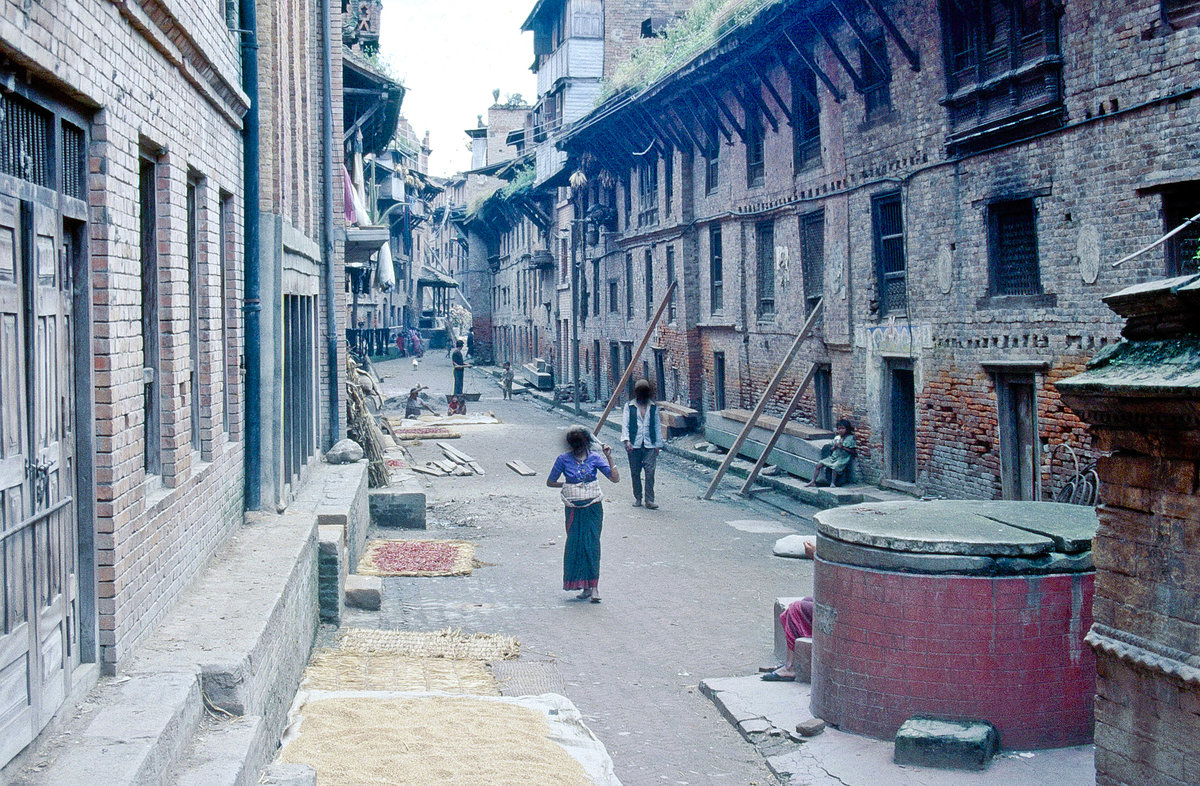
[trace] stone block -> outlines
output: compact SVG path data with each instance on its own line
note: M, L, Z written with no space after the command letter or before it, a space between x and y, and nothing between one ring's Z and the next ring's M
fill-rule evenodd
M336 465L341 464L354 463L362 459L364 455L363 448L357 443L349 439L342 439L337 443L326 453L325 458L328 463Z
M982 770L989 765L999 746L998 734L994 726L986 721L951 721L932 718L914 717L905 722L896 733L894 759L897 764L953 769Z
M346 578L344 592L344 601L346 606L372 611L378 611L381 607L382 585L382 578L375 576L350 575Z
M773 549L773 555L783 557L805 559L812 559L816 544L816 537L803 535L788 535L775 542Z
M426 496L424 492L409 488L401 487L397 489L389 488L376 489L369 492L370 517L377 526L391 528L426 529Z
M818 718L809 718L797 724L795 728L797 733L804 737L813 737L823 732L826 727L826 722Z

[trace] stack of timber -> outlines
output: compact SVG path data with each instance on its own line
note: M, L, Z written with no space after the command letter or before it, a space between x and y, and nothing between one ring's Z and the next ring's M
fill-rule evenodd
M444 458L426 462L424 465L413 465L412 469L419 473L435 476L469 476L476 475L483 476L485 473L481 465L474 459L468 455L443 442L438 442L437 446L443 453Z
M385 441L383 432L374 416L368 409L362 388L356 383L347 383L347 412L349 436L361 445L369 462L369 487L376 488L387 486L389 481L389 472L385 460Z

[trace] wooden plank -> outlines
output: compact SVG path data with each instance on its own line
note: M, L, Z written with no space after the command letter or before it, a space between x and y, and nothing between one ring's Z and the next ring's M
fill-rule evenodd
M506 463L506 466L521 476L533 476L539 473L531 469L523 462L519 460L513 460Z
M475 461L472 457L448 444L439 442L435 444L442 450L463 463L471 463Z
M599 435L600 431L616 404L653 333L678 285L678 280L671 282L641 340L618 384L614 388L613 393L594 430L592 435Z
M441 477L445 474L439 469L418 465L414 465L410 468L414 471L422 474Z
M813 363L801 384L796 390L783 416L778 423L755 465L749 474L739 493L744 496L748 495L749 491L767 462L769 455L787 427L792 416L798 407L805 392L812 382L818 367Z
M823 309L823 297L817 302L800 332L784 357L751 415L727 454L702 498L711 499L712 495L732 462L736 458L741 447L774 394L801 345L812 329Z

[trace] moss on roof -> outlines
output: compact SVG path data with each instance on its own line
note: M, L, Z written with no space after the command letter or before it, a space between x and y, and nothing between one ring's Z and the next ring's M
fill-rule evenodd
M605 84L601 94L601 102L617 93L629 90L639 91L652 85L718 43L724 35L751 22L767 9L778 4L784 0L698 0L682 18L668 28L663 37L646 40L634 50L629 60L619 66L612 80Z

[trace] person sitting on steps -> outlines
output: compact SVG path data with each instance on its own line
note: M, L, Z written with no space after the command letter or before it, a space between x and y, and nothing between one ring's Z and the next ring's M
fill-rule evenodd
M853 433L855 428L848 419L840 419L836 425L837 434L830 444L824 446L821 451L822 457L815 467L813 478L807 485L812 486L824 485L843 486L850 482L853 461L857 453L857 449ZM827 481L822 478L827 470L829 477Z

